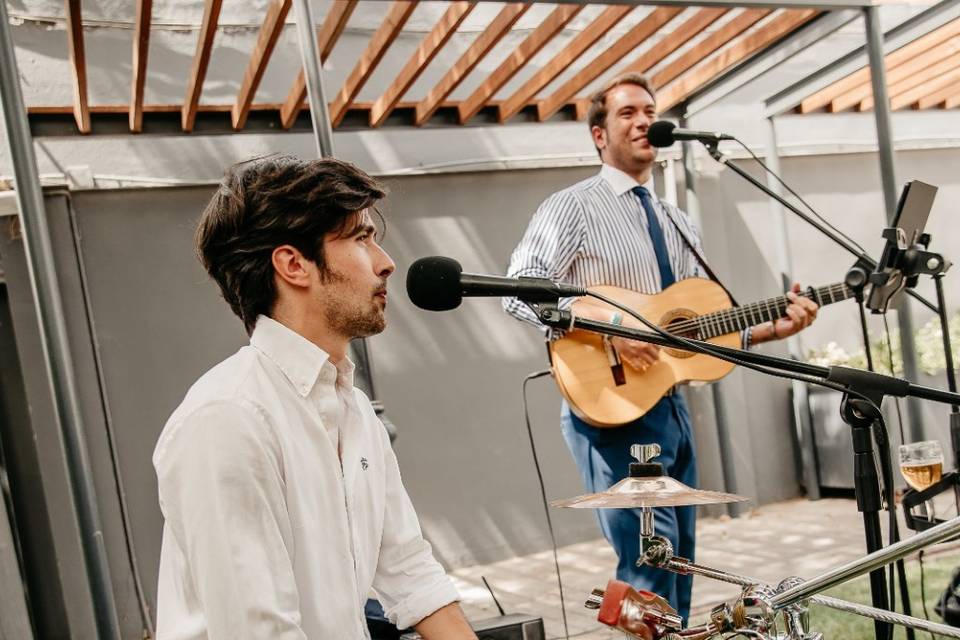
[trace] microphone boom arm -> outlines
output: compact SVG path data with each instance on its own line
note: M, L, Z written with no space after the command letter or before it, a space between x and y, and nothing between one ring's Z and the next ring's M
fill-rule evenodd
M732 161L719 150L716 143L703 142L712 158L729 168L756 187L785 207L857 258L857 264L866 266L872 271L876 269L878 263L867 254L862 252L805 212L794 205ZM939 313L939 308L912 289L907 289L906 293L935 313Z
M688 338L676 338L666 332L660 333L577 317L568 310L560 309L553 305L544 305L537 309L538 318L544 325L561 330L581 329L607 335L648 342L659 346L707 354L737 364L748 363L752 365L774 369L780 375L835 388L839 385L849 388L853 393L866 395L878 401L884 395L892 395L896 397L916 397L946 404L957 404L960 400L960 394L914 384L896 377L839 366L826 367Z

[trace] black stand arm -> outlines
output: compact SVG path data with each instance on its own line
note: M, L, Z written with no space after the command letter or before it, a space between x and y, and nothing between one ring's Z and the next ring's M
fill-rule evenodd
M866 266L869 274L877 268L877 262L808 214L795 206L736 164L732 162L717 149L716 145L706 144L709 153L716 161L728 167L750 183L809 224L857 258L858 263ZM911 289L906 292L936 314L939 308Z

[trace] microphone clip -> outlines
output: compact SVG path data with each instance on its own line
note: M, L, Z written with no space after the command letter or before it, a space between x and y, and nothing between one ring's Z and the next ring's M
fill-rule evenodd
M571 331L574 327L574 314L568 309L560 309L556 302L547 302L531 305L536 312L540 322L549 327L565 331Z

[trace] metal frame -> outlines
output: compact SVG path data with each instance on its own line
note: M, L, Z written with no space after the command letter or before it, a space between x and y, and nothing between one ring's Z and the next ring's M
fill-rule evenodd
M865 44L766 99L765 104L765 117L776 116L789 112L808 95L828 86L833 83L868 64L868 46ZM960 17L960 0L943 0L890 30L882 35L883 51L888 53L949 22Z
M27 121L5 3L0 3L0 92L5 126L16 178L16 187L24 245L51 397L64 450L67 479L80 534L84 568L89 586L98 638L119 639L120 633L115 600L90 462L67 334L67 327L33 145Z
M756 55L730 73L723 76L700 91L687 101L685 116L689 118L703 111L755 79L773 70L792 56L812 46L851 22L859 16L859 12L852 10L828 11L775 45Z

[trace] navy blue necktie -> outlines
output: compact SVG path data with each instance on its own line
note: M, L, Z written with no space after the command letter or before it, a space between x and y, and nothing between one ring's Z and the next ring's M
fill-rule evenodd
M637 186L631 190L639 197L647 218L649 234L655 251L661 280L661 288L665 289L675 282L675 277L669 261L669 255L662 228L657 217L649 192L645 187Z

